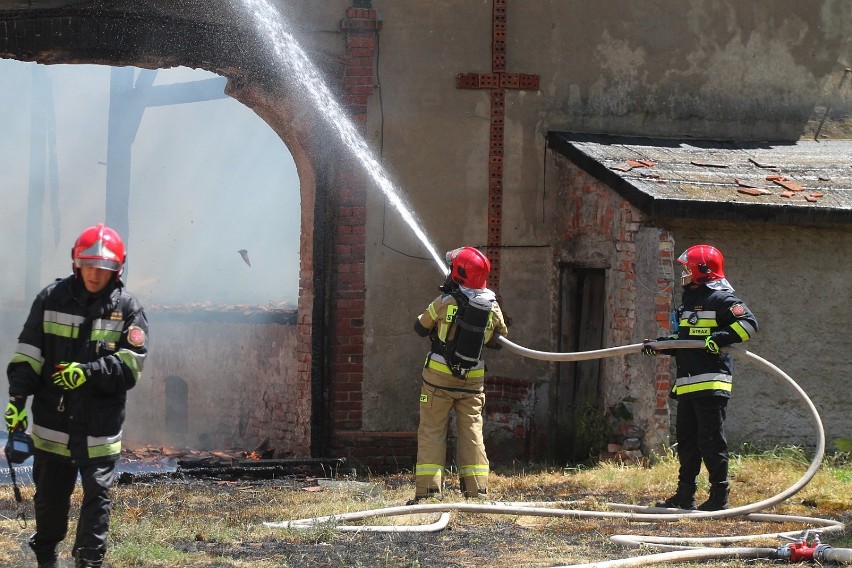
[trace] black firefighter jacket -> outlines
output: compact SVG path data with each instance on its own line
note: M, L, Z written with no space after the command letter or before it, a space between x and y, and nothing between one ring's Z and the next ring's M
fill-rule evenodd
M757 320L745 303L736 296L727 281L723 280L710 284L689 284L684 287L682 302L676 313L678 325L676 338L682 340L704 340L709 336L721 347L749 340L758 330ZM672 396L679 399L703 396L717 396L730 397L733 368L731 354L723 351L719 354L712 354L703 349L679 349L674 352L677 365L677 379L672 388Z
M120 452L127 391L134 387L141 374L147 351L148 324L143 308L136 298L125 290L120 281L98 297L91 297L73 275L56 281L44 288L35 298L15 352L7 369L10 396L32 396L32 435L36 450L71 459L78 464L117 459ZM88 379L81 387L66 391L55 385L51 378L59 363L86 363Z

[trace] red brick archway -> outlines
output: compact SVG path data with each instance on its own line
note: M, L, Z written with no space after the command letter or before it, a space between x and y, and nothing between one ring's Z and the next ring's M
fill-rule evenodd
M225 93L251 108L280 136L292 154L300 177L302 230L300 246L301 261L297 327L298 393L294 400L279 400L271 406L287 410L268 420L288 422L288 439L274 439L278 428L270 432L273 443L295 455L362 455L354 446L370 445L370 439L344 435L361 430L365 281L364 283L366 181L358 164L340 158L345 152L319 116L295 94L297 86L280 81L263 48L251 34L234 26L221 26L176 17L73 7L0 11L0 57L50 64L99 64L157 69L182 65L209 70L229 79ZM373 68L378 24L375 11L358 1L341 18L341 29L346 42L344 60L329 58L316 62L336 93L344 93L346 106L357 124L366 121L367 101L373 89Z

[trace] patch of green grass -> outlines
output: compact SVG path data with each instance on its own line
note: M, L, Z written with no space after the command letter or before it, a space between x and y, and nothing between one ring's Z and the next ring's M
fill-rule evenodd
M124 566L150 566L154 564L174 563L182 559L187 555L170 547L155 543L147 544L132 542L121 542L111 548L109 554L110 562L115 565Z

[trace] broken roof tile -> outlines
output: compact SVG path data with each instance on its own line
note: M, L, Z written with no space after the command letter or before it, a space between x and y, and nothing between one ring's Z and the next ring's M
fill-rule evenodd
M548 138L550 147L590 174L604 182L642 211L655 217L686 217L735 220L748 219L756 213L778 223L835 223L852 224L852 140L762 142L651 138L582 133L552 132ZM646 156L654 156L655 168L622 173L610 166L627 167L627 160L638 161ZM768 194L739 196L736 191L740 187L769 190ZM804 200L805 193L813 196L813 192L825 193L816 203ZM764 179L771 174L781 181L793 182L789 187ZM727 164L726 168L698 166L693 163ZM776 163L784 170L759 169ZM799 199L790 187L801 190ZM652 173L661 177L649 177Z
M757 196L771 194L771 192L767 190L758 188L750 187L742 187L737 190L740 194L741 193L753 196Z
M804 188L794 181L788 180L785 178L782 180L771 180L776 184L781 186L790 191L799 192L804 191Z

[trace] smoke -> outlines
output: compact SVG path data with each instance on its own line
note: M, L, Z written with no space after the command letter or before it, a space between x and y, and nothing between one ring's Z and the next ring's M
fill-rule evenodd
M129 221L127 278L128 288L146 304L172 305L193 303L265 305L297 302L298 286L300 219L299 181L291 155L279 137L248 108L228 97L211 101L145 108L132 148ZM44 66L0 59L0 122L0 170L3 174L0 242L6 266L0 273L2 355L10 355L35 290L25 290L27 214L41 211L40 287L71 272L70 249L80 230L105 220L108 125L110 102L110 67L79 65ZM32 112L45 113L38 105L44 99L38 88L51 88L55 107L55 154L58 166L57 195L53 195L46 180L43 202L30 205ZM158 71L155 85L182 83L217 77L206 71L177 68ZM48 160L36 163L36 177L46 175ZM252 259L250 268L237 251L245 248ZM44 155L54 151L47 142Z

